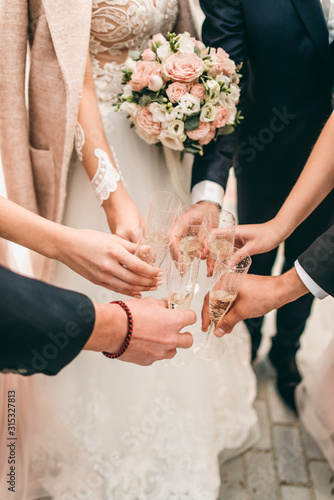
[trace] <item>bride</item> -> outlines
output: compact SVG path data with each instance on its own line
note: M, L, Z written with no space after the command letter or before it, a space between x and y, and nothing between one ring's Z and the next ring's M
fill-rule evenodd
M232 336L226 340L226 355L219 361L208 363L195 358L186 366L173 367L161 362L147 368L116 362L94 353L82 353L54 379L39 376L36 399L40 402L37 437L31 449L32 477L38 478L28 498L40 498L46 494L57 500L87 499L92 500L169 500L216 500L220 483L218 457L220 451L223 460L228 460L254 444L258 437L256 414L252 406L255 396L255 378L250 366L248 339ZM90 52L78 119L76 143L78 158L70 172L64 223L72 227L111 231L135 242L152 192L161 190L174 191L162 149L145 144L129 126L125 115L113 111L112 102L121 90L122 70L130 50L143 50L152 34L173 30L179 15L178 0L93 0ZM53 276L53 284L78 290L90 296L94 301L103 302L119 299L120 295L93 285L61 264L57 264ZM105 152L115 166L119 165L121 179L115 183L100 207L89 180L94 178L98 166L96 147ZM202 262L199 291L194 297L192 307L199 317L206 288L205 266ZM201 341L199 321L193 331L195 341ZM164 288L155 295L165 296Z

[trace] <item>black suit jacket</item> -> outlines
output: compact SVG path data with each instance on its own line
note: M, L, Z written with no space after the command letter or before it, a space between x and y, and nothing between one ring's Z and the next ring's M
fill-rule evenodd
M314 242L298 259L299 262L309 276L324 290L330 295L334 296L334 224L329 229Z
M235 152L234 164L239 183L243 185L243 193L256 189L273 204L276 198L278 208L295 183L323 126L332 110L331 97L334 67L333 46L329 47L327 27L319 0L200 0L201 6L206 16L203 26L203 39L206 44L216 47L223 47L237 63L243 62L240 107L245 117L238 129L238 135L224 136L204 148L204 157L197 155L194 162L192 185L204 180L216 181L225 188L229 170Z
M37 373L43 373L47 375L55 375L79 353L89 338L95 324L95 311L92 302L84 295L54 287L50 285L18 275L0 265L0 373L18 373L24 375L31 375Z

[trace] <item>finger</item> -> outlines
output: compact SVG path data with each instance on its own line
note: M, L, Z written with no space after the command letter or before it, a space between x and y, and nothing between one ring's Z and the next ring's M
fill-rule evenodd
M162 285L163 282L160 277L154 276L156 277L148 277L135 273L126 267L125 267L120 264L116 269L118 278L130 285L136 285L144 287L154 287ZM114 271L113 275L116 274Z
M168 309L168 299L166 298L162 298L164 299L158 299L157 301L161 307L163 307L167 309Z
M177 313L180 315L179 324L179 330L180 330L185 327L193 324L196 323L197 319L196 313L192 310L187 310L189 311L174 311L174 314Z
M215 262L209 254L207 257L207 277L211 277L213 273Z
M192 335L188 332L183 332L179 334L177 348L187 349L191 347L193 344L193 339Z
M232 306L232 308L219 322L214 332L218 337L220 337L227 333L230 333L238 322L242 319L241 317L237 315L236 311Z
M202 316L202 331L206 332L209 326L209 293L207 293L204 299L201 316Z
M156 268L148 264L137 257L129 253L125 252L120 256L120 263L135 274L138 275L154 278L163 276L163 272L160 268Z
M136 250L136 244L124 239L119 236L118 237L120 241L119 242L126 250L132 254L134 254Z
M102 281L96 283L97 285L102 286L115 292L133 296L134 293L138 293L148 291L157 291L157 286L151 287L145 287L138 285L128 285L130 284L116 277L112 277L114 278L108 282Z
M177 350L175 349L168 351L165 357L165 359L172 359L177 354Z

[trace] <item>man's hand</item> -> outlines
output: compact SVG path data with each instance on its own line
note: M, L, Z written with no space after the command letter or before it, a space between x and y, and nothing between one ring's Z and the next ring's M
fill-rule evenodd
M309 291L300 279L295 269L293 268L282 276L265 276L249 275L245 278L238 295L235 301L230 309L220 321L217 326L214 333L219 337L231 332L236 324L242 320L249 318L255 318L263 316L272 310L280 308L285 304L292 301L309 292ZM204 319L208 316L207 305L204 311L204 305L202 315Z
M179 333L183 328L196 322L196 314L191 310L182 312L168 309L167 299L159 300L150 297L141 300L135 299L126 302L132 314L134 327L132 339L128 348L119 359L123 361L134 363L143 366L147 366L158 360L174 358L177 348L190 348L193 342L192 336L189 332ZM128 328L128 323L126 314L118 304L95 304L96 318L93 332L85 347L86 350L116 352L122 347Z

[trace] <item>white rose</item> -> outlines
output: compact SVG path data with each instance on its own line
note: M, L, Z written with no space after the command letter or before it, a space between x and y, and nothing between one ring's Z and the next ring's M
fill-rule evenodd
M185 95L181 97L180 102L179 104L183 113L187 115L191 115L200 111L200 99L188 93L185 94Z
M208 90L208 98L207 96L208 101L215 103L218 102L220 95L220 86L218 82L212 79L213 80L207 80L206 83Z
M177 137L169 132L169 131L165 129L160 132L160 133L158 137L162 144L167 147L171 149L180 151L184 149L183 144L178 137Z
M229 88L230 86L230 79L227 75L219 74L215 79L218 83L222 83L227 87Z
M230 125L234 123L236 117L237 109L235 105L231 106L227 106L230 112L230 115L227 124Z
M184 114L181 108L180 104L176 105L178 106L173 107L173 108L170 114L170 119L173 120L182 120L184 116Z
M130 57L125 61L124 68L127 71L131 71L133 73L136 67L136 61L135 61Z
M164 60L168 58L172 53L169 43L162 45L157 49L157 55L160 60Z
M153 75L149 83L149 86L147 87L151 88L149 89L155 92L159 91L163 85L163 81L160 75Z
M229 96L233 101L236 105L238 103L240 96L240 88L237 86L232 84L230 87L231 94L230 92Z
M182 37L179 43L179 52L185 54L191 54L194 52L195 44L191 41L189 37Z
M170 120L171 118L169 113L165 107L158 103L154 102L149 107L149 111L151 112L153 116L153 120L156 122L164 123Z
M120 97L124 98L127 98L132 96L132 89L130 84L126 84L124 87L122 96Z
M205 122L212 122L216 118L217 110L216 106L210 103L206 103L202 108L200 116L200 121Z
M167 129L171 134L177 137L179 137L183 135L184 129L184 122L181 120L174 120L170 122L169 123Z
M125 112L129 114L132 118L136 117L138 111L138 107L135 103L123 102L120 107L120 110Z

